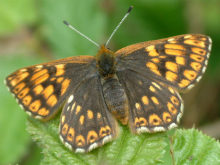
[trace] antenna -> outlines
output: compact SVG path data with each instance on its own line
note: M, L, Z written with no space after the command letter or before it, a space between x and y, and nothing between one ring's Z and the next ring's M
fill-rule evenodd
M67 21L63 21L66 25L81 35L93 43L99 47L101 46L95 42L88 37L83 34L79 31L70 25Z
M126 14L123 18L115 29L112 33L108 40L107 41L105 45L106 47L107 45L108 44L110 40L113 36L124 20L126 19L133 7L134 6L130 6Z
M105 45L106 47L107 45L108 44L110 40L113 36L122 23L126 18L129 14L133 7L134 6L130 6L127 12L123 18L115 29L112 33L111 35L107 41ZM87 39L93 43L97 46L100 47L100 45L95 42L88 37L83 34L79 31L70 25L67 21L63 21L66 25L75 31L79 34Z

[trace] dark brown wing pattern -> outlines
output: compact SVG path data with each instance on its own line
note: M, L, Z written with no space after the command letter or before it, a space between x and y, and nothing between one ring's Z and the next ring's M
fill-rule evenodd
M95 66L95 61L94 57L88 56L82 56L80 57L71 57L59 60L41 64L23 68L16 71L8 76L5 81L6 86L8 86L9 90L13 95L16 99L18 103L25 112L31 116L43 120L47 120L51 118L57 111L62 104L73 90L94 70Z

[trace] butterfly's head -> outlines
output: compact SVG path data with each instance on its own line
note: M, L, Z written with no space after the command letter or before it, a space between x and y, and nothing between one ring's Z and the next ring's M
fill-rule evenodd
M102 44L98 52L95 57L96 59L97 64L96 66L98 69L101 75L104 77L112 76L115 72L115 53L108 49L103 45Z

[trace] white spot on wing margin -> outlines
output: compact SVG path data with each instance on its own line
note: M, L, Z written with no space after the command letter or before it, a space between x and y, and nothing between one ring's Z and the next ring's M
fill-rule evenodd
M68 149L72 151L72 147L69 143L65 142L64 144Z
M77 153L85 153L85 149L79 148L78 148L74 151Z
M75 98L73 97L75 96L71 95L68 100L67 102L69 103Z
M152 129L154 133L155 132L160 132L165 131L167 130L163 127L156 127Z
M113 139L112 135L107 135L109 136L104 137L102 141L102 144L104 144L111 141Z
M170 42L174 40L174 39L175 38L171 38L166 41Z
M94 149L98 147L98 144L96 143L94 143L90 145L88 149L88 153L89 152Z
M140 127L138 128L137 129L137 133L139 133L150 132L148 128L144 127Z
M169 125L171 126L168 127L169 130L178 126L174 123L173 123Z

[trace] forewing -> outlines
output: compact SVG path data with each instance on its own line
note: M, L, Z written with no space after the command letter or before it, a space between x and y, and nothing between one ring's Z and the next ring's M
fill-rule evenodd
M123 70L119 72L118 71L117 75L121 84L124 88L129 101L129 124L130 128L133 133L148 132L155 132L168 130L174 127L176 127L178 122L182 115L183 107L182 99L176 91L172 87L168 87L162 83L145 77L139 73L129 70Z
M101 146L105 143L112 140L116 136L118 131L117 123L114 117L110 113L106 106L103 96L102 92L102 88L99 75L96 73L89 78L83 81L69 97L63 108L61 116L60 125L60 140L64 143L66 147L75 152L88 152L95 148Z
M154 41L140 43L129 46L122 49L116 52L116 57L117 67L116 67L118 71L122 70L127 69L135 71L155 80L162 82L167 85L172 86L180 90L186 90L192 88L196 82L198 82L205 71L210 53L211 47L211 40L208 36L200 35L196 35L191 34L187 35L182 35Z
M95 59L91 56L81 56L79 57L71 57L58 60L50 62L23 68L18 70L11 74L5 79L5 83L9 90L13 95L16 99L21 108L25 110L26 113L36 118L43 120L47 120L53 116L57 111L64 101L69 95L95 68Z

